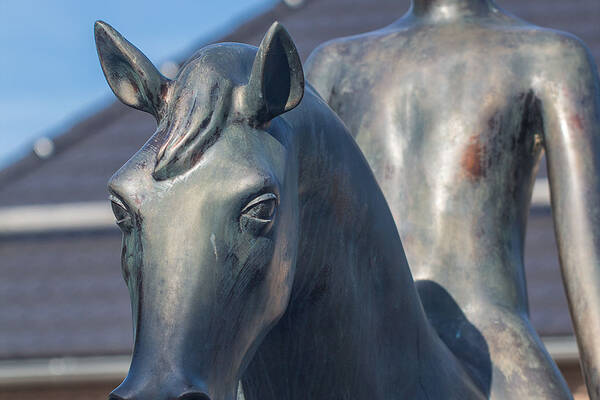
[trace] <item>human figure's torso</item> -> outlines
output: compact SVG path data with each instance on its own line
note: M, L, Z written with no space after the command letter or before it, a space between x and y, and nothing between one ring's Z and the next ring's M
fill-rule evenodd
M557 52L572 38L533 26L498 11L486 17L453 23L427 24L408 16L379 31L331 42L316 52L309 61L308 78L348 126L369 162L393 212L415 281L422 287L421 296L430 317L448 346L479 374L483 385L491 385L492 398L518 398L566 398L564 383L542 347L527 318L527 302L523 264L523 250L527 213L538 162L542 152L543 129L536 77L550 54ZM468 337L461 341L462 321L448 321L446 306L433 299L441 292L449 294L485 339L478 344ZM486 350L492 360L490 372L482 372Z

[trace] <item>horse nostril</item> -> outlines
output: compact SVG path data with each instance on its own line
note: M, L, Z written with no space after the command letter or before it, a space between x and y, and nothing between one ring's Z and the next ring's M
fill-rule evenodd
M198 392L189 392L191 393L186 393L180 396L179 396L178 400L210 400L210 397L204 393Z

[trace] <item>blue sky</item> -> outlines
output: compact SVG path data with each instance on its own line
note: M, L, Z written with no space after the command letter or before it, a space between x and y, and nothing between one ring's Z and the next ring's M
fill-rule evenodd
M59 134L79 119L113 100L98 63L93 37L93 21L101 19L111 24L140 49L157 65L174 58L178 59L203 39L207 40L231 29L238 23L257 14L274 4L276 0L214 0L130 1L104 0L16 1L0 0L0 138L0 167L18 158L28 151L36 138Z

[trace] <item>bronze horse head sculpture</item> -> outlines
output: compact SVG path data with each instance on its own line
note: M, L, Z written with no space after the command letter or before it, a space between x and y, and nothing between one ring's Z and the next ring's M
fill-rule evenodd
M155 115L158 125L154 135L109 181L113 210L123 234L122 269L131 297L135 346L128 376L111 395L111 399L170 399L235 400L240 379L246 400L285 399L480 399L485 397L472 376L445 347L425 317L390 210L365 159L341 121L309 86L305 87L300 57L288 33L277 22L268 30L259 48L230 42L204 47L185 63L174 80L165 79L139 50L103 21L95 24L97 48L104 73L115 95L125 104Z

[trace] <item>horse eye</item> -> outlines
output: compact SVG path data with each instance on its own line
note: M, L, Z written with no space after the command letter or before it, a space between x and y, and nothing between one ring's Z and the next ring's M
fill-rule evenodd
M258 235L265 232L271 224L275 215L277 207L277 198L275 194L271 193L267 193L256 198L246 205L242 211L241 219L240 221L242 229Z
M256 204L249 209L244 213L246 216L251 217L256 219L267 220L271 220L274 214L276 203L274 199L269 199Z
M117 225L123 229L129 229L131 222L131 217L129 213L124 206L119 200L115 198L111 198L111 204L112 210L115 216Z

